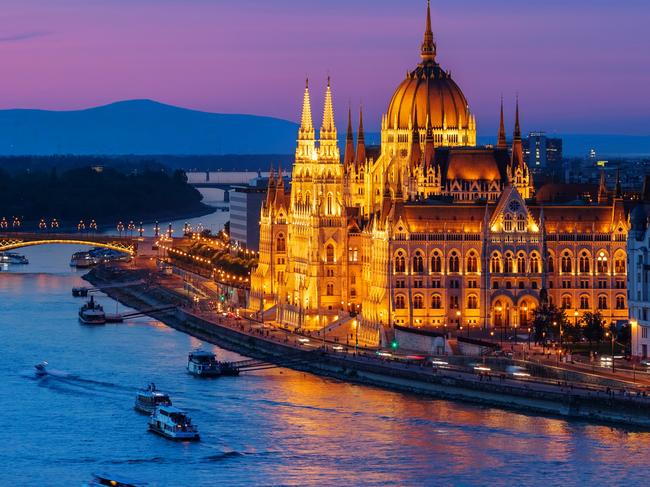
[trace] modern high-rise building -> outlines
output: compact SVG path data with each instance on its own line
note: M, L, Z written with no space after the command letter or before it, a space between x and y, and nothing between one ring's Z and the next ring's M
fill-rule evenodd
M531 132L526 139L522 140L525 161L532 170L538 168L543 169L550 166L561 163L563 155L563 141L559 138L548 138L544 132Z
M546 301L555 304L577 320L584 312L599 310L608 323L627 319L626 274L628 218L620 193L609 191L603 181L590 202L551 203L536 200L536 189L524 157L517 103L512 148L508 147L502 109L497 147L476 147L476 122L465 96L448 71L440 67L428 9L420 62L397 87L381 121L381 147L378 153L367 152L361 115L355 144L350 112L343 158L339 153L330 81L326 89L322 123L318 140L313 122L309 87L305 88L290 194L272 178L261 211L259 264L251 276L250 308L286 326L316 331L339 325L353 313L357 335L365 344L379 344L398 326L443 331L448 327L505 329L531 326L535 309Z

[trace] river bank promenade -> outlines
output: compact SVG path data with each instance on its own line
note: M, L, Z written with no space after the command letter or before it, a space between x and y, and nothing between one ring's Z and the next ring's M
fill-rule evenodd
M466 357L450 356L428 357L399 356L388 351L345 345L329 338L303 334L228 313L218 312L206 304L209 300L199 302L188 294L184 281L177 276L158 273L152 259L138 259L135 264L118 268L97 268L86 276L87 281L99 286L143 279L143 284L105 289L108 295L128 306L138 309L150 309L174 304L178 307L174 311L152 312L151 316L172 327L236 352L282 366L348 381L441 398L465 401L540 414L556 415L650 429L650 398L648 394L649 379L638 376L633 382L627 375L601 371L595 373L585 370L583 366L569 364L551 365L548 358L523 360L503 357ZM513 364L532 372L529 376L515 376L507 371Z

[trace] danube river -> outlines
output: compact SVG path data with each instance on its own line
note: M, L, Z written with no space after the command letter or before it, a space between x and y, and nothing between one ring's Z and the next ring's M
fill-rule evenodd
M31 264L0 271L0 401L2 436L0 447L0 485L43 486L78 486L94 472L108 472L142 480L154 486L265 485L549 485L641 485L647 482L649 434L430 399L348 384L282 369L248 373L236 378L198 380L185 373L187 351L200 346L212 349L224 360L241 358L176 331L152 319L142 318L123 324L94 327L80 325L75 317L82 300L71 297L71 287L82 284L79 273L67 267L73 246L51 246L24 250ZM201 430L202 442L194 444L175 444L146 431L146 418L132 409L136 389L152 381L171 394L176 406L187 409ZM32 366L43 360L50 362L51 376L35 379ZM98 298L109 311L117 306L109 298Z

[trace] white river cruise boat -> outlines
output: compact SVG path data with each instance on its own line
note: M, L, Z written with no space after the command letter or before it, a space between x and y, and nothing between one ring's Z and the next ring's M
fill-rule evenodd
M172 406L159 406L150 417L149 422L149 430L169 439L181 441L198 441L200 437L196 426L192 424L191 418L182 410Z
M215 354L210 352L199 350L195 350L189 354L187 369L190 374L202 377L219 377L222 373L221 366L217 360Z
M79 313L79 319L82 323L86 324L95 325L106 324L106 315L103 309L103 307L95 302L93 296L91 296L91 299L84 305L80 308Z
M156 389L155 383L151 383L146 388L137 392L134 408L138 411L150 415L155 412L157 406L171 406L172 402L169 395Z

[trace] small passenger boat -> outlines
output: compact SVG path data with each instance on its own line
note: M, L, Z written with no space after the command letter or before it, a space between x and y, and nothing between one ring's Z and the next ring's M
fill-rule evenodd
M155 409L149 420L149 430L166 438L181 441L198 441L200 437L196 426L192 424L191 418L182 410L172 406L160 406Z
M188 359L187 369L190 374L202 377L217 377L222 375L222 368L220 364L216 359L215 353L199 350L195 350L189 354Z
M41 377L48 374L46 367L47 367L48 363L45 361L42 362L34 366L35 368L35 375Z
M106 316L102 306L96 303L93 296L91 296L90 300L84 305L80 308L79 313L79 319L82 323L87 324L97 325L106 323Z
M155 384L151 383L146 388L137 392L134 408L138 411L150 415L155 412L157 406L171 406L172 402L168 394L162 392L157 390Z
M88 291L89 291L87 287L73 287L72 290L72 296L75 297L85 297L88 295Z

